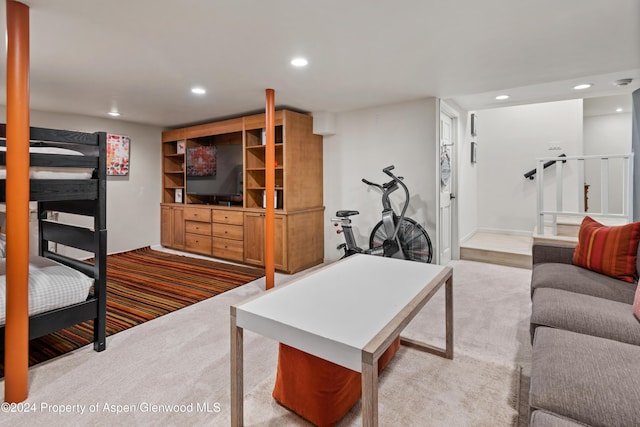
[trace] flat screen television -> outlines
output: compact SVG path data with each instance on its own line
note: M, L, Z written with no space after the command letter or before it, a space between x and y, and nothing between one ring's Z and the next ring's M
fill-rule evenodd
M225 144L208 146L190 147L186 148L186 193L191 195L208 196L241 196L243 191L243 157L242 144Z

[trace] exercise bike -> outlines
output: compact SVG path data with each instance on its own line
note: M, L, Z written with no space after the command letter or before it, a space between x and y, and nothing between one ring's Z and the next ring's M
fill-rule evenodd
M362 179L365 184L375 187L382 191L382 218L372 230L369 240L369 249L360 248L356 243L351 224L351 217L360 213L354 210L340 210L336 212L336 217L331 219L336 227L341 227L337 230L337 234L344 234L345 241L336 248L344 251L342 258L358 253L397 258L428 263L432 260L432 245L429 237L425 229L411 218L406 218L405 214L409 204L410 195L407 186L402 182L403 178L396 176L391 172L395 167L391 165L382 170L392 180L381 185ZM389 195L401 187L403 189L405 194L405 201L400 216L396 214L391 206Z

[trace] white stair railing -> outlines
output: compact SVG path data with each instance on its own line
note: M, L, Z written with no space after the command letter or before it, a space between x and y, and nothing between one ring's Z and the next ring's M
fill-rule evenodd
M633 221L632 203L633 191L633 154L623 155L600 155L578 156L546 157L536 159L537 163L536 173L537 187L537 234L545 235L545 222L550 222L552 235L557 235L557 226L558 216L572 216L583 217L587 215L603 218L612 218L624 220L629 223ZM599 209L590 209L586 213L585 208L584 186L585 182L585 160L591 159L600 160L599 164L600 172L600 187L601 193ZM549 167L549 162L555 162L555 209L548 209L545 205L545 162ZM622 183L621 187L611 185L610 174L610 162L614 159L622 159ZM575 164L577 188L568 195L564 194L566 176L565 171L568 169L572 171ZM613 213L609 203L609 195L615 191L620 192L621 206L619 212ZM568 210L564 208L565 197L577 197L577 210Z

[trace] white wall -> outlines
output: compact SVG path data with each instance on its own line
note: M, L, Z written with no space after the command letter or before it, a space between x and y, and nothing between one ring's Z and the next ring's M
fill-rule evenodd
M129 123L121 120L103 119L77 115L31 111L31 126L75 130L87 132L103 131L131 137L130 150L130 174L125 177L108 177L107 186L107 209L108 253L115 253L150 245L159 244L160 238L161 153L160 146L162 128ZM6 107L0 105L0 114L3 123L6 119Z
M509 107L477 111L478 117L477 210L477 229L519 233L531 233L535 224L536 202L536 181L525 179L523 174L536 167L535 159L539 157L549 157L564 153L568 156L582 154L582 100L565 101ZM565 193L576 190L575 172L567 165L565 185ZM564 204L565 209L577 209L577 199ZM560 145L562 149L558 151L551 151L547 148L549 143ZM549 176L553 175L553 168L548 168L545 172ZM550 190L547 195L554 196Z
M397 175L404 176L412 198L406 214L424 226L433 241L435 234L436 212L436 193L437 173L435 169L437 102L436 97L416 101L340 113L335 116L335 136L324 136L324 177L325 231L325 260L336 260L341 254L334 248L344 240L342 235L337 235L330 220L339 209L354 209L360 211L360 215L354 217L354 230L358 244L363 247L368 247L369 234L381 217L381 197L375 189L369 189L361 181L362 177L377 183L386 182L388 177L381 171L384 167L394 164ZM393 194L392 201L396 207L403 202L400 190Z
M583 127L584 145L584 155L620 154L627 154L631 153L632 121L631 113L617 113L612 114L584 117ZM622 159L611 159L609 167L609 212L614 213L622 213ZM600 168L595 159L585 162L585 182L590 186L588 192L588 204L590 212L601 211L601 188L600 181L601 177Z
M379 183L386 181L387 176L382 173L382 168L394 163L398 174L404 176L412 197L407 214L425 227L433 240L435 234L436 212L435 206L437 176L434 158L436 151L436 98L427 99L336 114L336 135L324 138L324 169L325 237L325 258L332 261L341 255L335 248L341 241L330 221L338 209L356 209L362 213L354 219L354 227L359 244L366 248L371 229L380 220L381 203L379 194L360 181L364 177ZM128 123L120 120L102 119L76 115L31 111L31 122L33 126L76 130L89 132L100 131L131 136L130 171L129 177L109 177L107 185L107 208L108 252L114 253L160 243L161 154L159 149L162 128ZM403 201L399 190L392 199L396 207ZM5 121L6 108L0 105L0 114Z

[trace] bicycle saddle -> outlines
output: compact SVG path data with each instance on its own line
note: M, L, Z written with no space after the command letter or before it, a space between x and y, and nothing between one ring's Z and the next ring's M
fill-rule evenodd
M359 211L351 210L340 210L336 212L336 216L341 218L348 217L350 216L359 214Z

